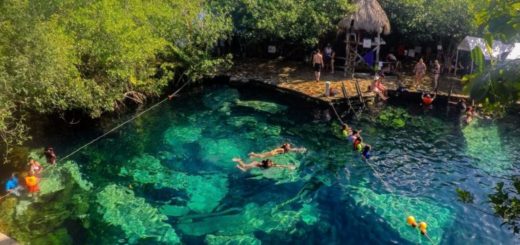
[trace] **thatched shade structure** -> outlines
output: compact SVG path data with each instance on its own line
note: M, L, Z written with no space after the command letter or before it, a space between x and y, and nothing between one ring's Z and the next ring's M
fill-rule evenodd
M351 21L354 20L352 31L365 31L371 33L381 33L386 35L389 34L391 29L389 20L385 12L377 0L353 0L357 7L357 11L344 17L339 23L339 27L348 31L350 29Z
M381 40L379 35L384 34L390 34L390 22L385 12L377 0L353 0L353 3L356 4L356 10L355 12L344 17L338 24L341 29L346 30L347 35L346 38L346 48L345 71L345 75L347 75L347 70L353 73L355 65L355 55L359 56L357 53L357 47L359 40L359 35L360 31L377 34L377 40ZM380 41L378 41L376 51L376 65L379 61ZM357 32L353 37L352 32Z

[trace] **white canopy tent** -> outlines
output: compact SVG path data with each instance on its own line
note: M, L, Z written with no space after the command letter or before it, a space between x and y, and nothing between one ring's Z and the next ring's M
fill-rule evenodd
M466 36L457 47L456 59L455 68L455 76L456 74L458 65L458 61L459 51L465 51L470 52L477 47L478 47L482 50L485 60L491 60L491 58L500 58L504 54L510 52L514 45L505 44L500 41L494 40L491 52L488 51L486 47L486 41L482 38L474 37L470 36ZM471 73L473 70L473 62L471 65Z
M506 60L511 60L520 59L520 43L515 43L513 47L506 58Z

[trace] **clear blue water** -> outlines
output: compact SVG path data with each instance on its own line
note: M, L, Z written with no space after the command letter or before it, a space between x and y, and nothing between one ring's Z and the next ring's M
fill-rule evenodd
M408 115L403 127L388 127L378 119L378 113L394 111L395 107L387 106L348 123L357 128L362 128L364 140L373 146L373 159L367 163L352 151L349 142L337 136L337 125L329 122L314 122L309 110L271 94L219 87L179 97L153 110L74 156L85 178L92 183L98 191L111 184L127 189L167 216L163 223L170 224L183 243L190 244L229 242L277 244L380 244L397 243L401 244L430 243L416 231L407 226L405 221L408 214L428 223L429 236L435 244L518 244L518 239L494 216L483 213L476 208L492 213L485 197L501 178L518 172L520 140L517 118L497 122L479 122L466 128L460 127L455 117L445 116L442 110L425 112L413 105L403 109ZM244 173L237 169L231 161L232 156L246 159L248 153L266 151L274 148L287 141L308 149L304 154L290 154L272 159L277 163L298 165L296 171L273 169ZM89 241L107 242L103 236L126 242L127 233L117 229L94 235L95 227L72 232L74 236ZM476 198L474 207L460 203L455 193L457 187L471 191ZM110 219L100 217L108 210L94 206L89 212L103 223ZM79 143L95 135L91 132L75 136ZM133 241L141 243L155 243L161 238L154 237ZM70 150L61 145L61 151Z

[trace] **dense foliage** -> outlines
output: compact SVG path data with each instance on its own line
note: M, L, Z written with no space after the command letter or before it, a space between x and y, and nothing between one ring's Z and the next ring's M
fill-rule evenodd
M424 0L380 0L381 4L388 16L391 23L393 32L398 33L402 41L415 42L434 42L451 41L455 42L476 31L476 25L472 20L475 13L473 7L472 0L438 0L434 1Z
M223 9L231 15L233 20L233 31L235 35L245 42L246 46L254 47L259 43L283 41L284 44L289 44L294 47L312 47L318 43L320 37L331 31L335 31L337 23L349 12L353 10L353 6L344 0L263 0L259 1L241 0L215 0L211 2L216 8Z
M5 148L23 137L18 137L25 129L19 122L20 115L28 111L43 113L60 113L72 110L80 111L93 117L98 117L104 112L117 110L126 99L141 103L147 96L160 94L175 74L181 72L190 79L198 79L203 75L210 74L227 60L210 56L216 41L230 31L230 22L228 18L206 6L205 1L165 0L151 2L107 0L93 1L52 1L17 0L0 2L0 99L0 112L0 132Z

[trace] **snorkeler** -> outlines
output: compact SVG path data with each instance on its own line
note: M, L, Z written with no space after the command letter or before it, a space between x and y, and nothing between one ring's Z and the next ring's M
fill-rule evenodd
M237 163L236 167L245 172L251 169L255 168L268 169L273 167L282 168L286 168L292 170L293 170L297 167L293 165L282 165L274 163L273 161L269 159L265 159L260 162L256 161L251 162L246 164L239 158L234 158L231 160Z
M366 160L370 159L371 155L370 153L371 147L371 146L367 144L367 145L364 146L362 152L362 157Z
M302 153L306 151L306 149L304 148L292 148L291 144L290 143L286 143L281 146L268 152L260 153L255 153L253 152L249 153L249 157L252 158L263 158L270 157L291 152L300 152Z

